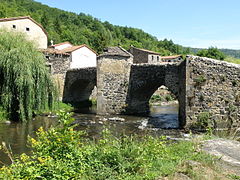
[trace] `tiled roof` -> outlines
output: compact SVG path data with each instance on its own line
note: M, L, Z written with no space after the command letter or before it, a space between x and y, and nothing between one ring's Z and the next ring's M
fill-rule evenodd
M61 52L68 53L70 53L74 51L83 47L85 47L92 51L93 53L98 54L96 52L85 44L77 46L74 46L62 49Z
M41 49L40 51L44 53L53 54L66 55L71 55L69 53L61 52L63 51L51 48L46 48L48 49Z
M46 31L41 24L38 23L33 19L29 16L22 16L18 17L4 18L0 19L0 22L11 21L16 20L29 19L30 20L41 28L46 35L48 35Z
M132 55L127 51L121 47L109 47L105 49L102 55L105 55L118 56L131 57Z
M51 47L55 47L60 46L65 44L69 44L73 46L70 42L66 41L66 42L59 43L57 44L51 45Z
M160 53L156 52L150 50L144 49L134 47L130 47L141 51L142 51L146 52L150 54L160 55Z
M178 58L183 56L181 55L174 55L172 56L162 56L161 59L173 59Z

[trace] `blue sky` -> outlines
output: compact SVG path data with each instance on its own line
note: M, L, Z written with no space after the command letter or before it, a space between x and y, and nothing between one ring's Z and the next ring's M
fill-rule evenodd
M49 6L77 13L83 12L99 19L102 21L107 21L115 25L128 26L142 29L158 38L160 40L166 38L171 39L176 43L186 46L195 47L206 48L211 46L215 46L219 48L240 49L240 0L123 0L119 1L113 0L35 0Z

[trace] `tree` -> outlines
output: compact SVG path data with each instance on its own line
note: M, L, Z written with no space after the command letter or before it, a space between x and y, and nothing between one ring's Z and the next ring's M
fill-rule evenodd
M25 36L23 34L4 31L5 30L0 30L0 50L1 54L0 59L0 106L7 111L9 115L9 119L14 120L19 120L23 121L30 120L32 117L34 112L47 109L52 107L54 100L56 96L55 91L55 87L50 77L48 70L45 65L45 60L43 54L36 49L32 42L26 40Z
M226 56L226 55L215 47L209 47L206 51L206 49L201 50L197 52L197 56L199 56L211 58L220 60L224 60Z

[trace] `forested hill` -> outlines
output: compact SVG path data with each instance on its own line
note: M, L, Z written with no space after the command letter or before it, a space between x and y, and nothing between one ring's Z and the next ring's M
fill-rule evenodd
M234 57L235 58L240 58L240 50L226 49L218 49L225 54L225 55ZM190 51L194 53L196 53L201 50L203 49L201 48L190 48Z
M113 25L108 22L102 22L96 18L82 13L78 14L61 10L56 8L52 8L48 6L32 0L0 0L0 18L8 17L25 16L29 15L38 22L44 26L48 33L49 37L49 41L52 40L57 43L65 41L69 41L74 44L87 44L98 52L102 51L104 47L120 45L125 48L128 49L130 45L141 48L145 48L151 50L159 52L163 55L176 54L184 54L189 53L189 48L185 48L179 45L174 44L171 40L166 39L158 42L157 38L139 29L119 26Z

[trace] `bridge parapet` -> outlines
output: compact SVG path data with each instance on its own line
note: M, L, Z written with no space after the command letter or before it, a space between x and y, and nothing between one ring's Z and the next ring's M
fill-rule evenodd
M212 127L217 128L224 128L239 127L240 119L240 65L212 59L194 56L188 56L187 61L188 59L186 86L186 94L187 102L186 106L187 110L186 116L187 126L201 125L203 126L208 124Z

